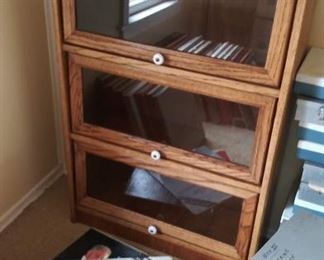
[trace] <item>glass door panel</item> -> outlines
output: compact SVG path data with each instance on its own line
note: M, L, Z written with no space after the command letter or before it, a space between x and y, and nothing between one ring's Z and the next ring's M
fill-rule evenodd
M143 158L146 154L78 135L73 134L72 138L74 142L75 156L75 177L78 184L76 188L77 205L81 209L88 209L108 217L110 222L124 225L130 229L136 229L143 234L138 238L141 242L143 237L152 241L161 239L170 241L170 243L178 246L186 244L198 246L202 249L217 253L219 251L232 259L245 259L246 254L249 246L258 196L255 192L228 185L229 179L225 182L220 184L218 180L197 179L191 177L196 174L197 169L189 167L183 169L181 165L176 163L175 169L162 166L154 167Z
M255 107L179 90L163 85L152 84L148 82L135 80L83 68L82 73L82 106L84 123L128 134L171 146L195 153L245 166L250 166L254 148L254 141L259 109Z
M276 0L158 0L75 0L75 25L77 30L142 44L170 49L179 52L184 52L205 57L209 59L216 59L264 67L266 62L269 45L277 2Z
M139 69L132 65L133 60L116 56L100 53L101 60L81 55L70 53L69 58L71 111L73 132L127 147L151 155L153 151L159 151L162 159L174 161L184 164L188 162L195 167L211 172L257 184L260 184L276 99L240 90L233 90L229 87L224 87L220 84L214 84L212 79L208 81L191 78L179 78L177 72L170 68L168 74L164 75L153 65L144 66Z
M176 180L158 173L134 167L118 162L91 154L86 152L86 194L90 197L143 215L190 231L225 243L234 246L238 236L243 200L243 199L218 191L201 187L181 181Z

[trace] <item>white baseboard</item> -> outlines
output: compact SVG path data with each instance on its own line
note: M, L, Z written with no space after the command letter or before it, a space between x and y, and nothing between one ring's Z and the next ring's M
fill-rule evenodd
M23 211L29 205L43 194L45 190L51 186L63 173L63 166L64 165L60 164L54 168L37 184L24 196L7 211L4 215L0 216L0 233L16 219Z

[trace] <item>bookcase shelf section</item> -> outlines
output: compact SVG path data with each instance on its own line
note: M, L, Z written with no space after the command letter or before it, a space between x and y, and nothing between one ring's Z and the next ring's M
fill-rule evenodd
M228 78L232 78L275 87L279 86L282 65L285 55L290 22L293 17L295 1L276 0L272 1L259 0L243 1L245 0L215 1L191 0L155 1L157 6L149 7L158 10L158 5L163 5L167 8L152 13L135 22L130 22L130 18L128 1L78 0L63 0L64 28L65 38L67 42L110 52L152 62L153 55L160 52L165 58L164 65ZM107 10L114 10L113 15L106 16Z
M70 54L70 90L73 132L96 136L107 141L129 146L138 150L143 150L149 153L154 150L159 150L164 158L184 163L188 160L198 168L202 168L209 171L254 183L258 183L261 177L261 173L265 150L268 140L274 100L263 97L241 93L242 102L230 96L214 95L204 95L193 92L188 88L178 89L176 84L172 86L160 84L158 75L155 81L145 80L145 75L150 73L147 69L141 76L143 80L134 79L131 75L119 76L100 66L97 60ZM119 71L126 71L125 68L114 68Z
M124 152L117 148L113 154L108 152L111 145L90 142L85 138L79 138L75 136L74 146L76 155L75 165L77 172L76 178L79 185L77 191L79 205L134 224L141 228L145 232L144 236L148 236L146 229L152 225L158 230L154 237L165 236L178 239L180 235L185 243L193 243L200 246L206 250L221 251L225 256L238 259L246 255L249 242L247 238L251 232L257 198L257 194L236 191L234 195L224 184L219 192L217 185L207 188L185 181L187 178L185 173L178 179L172 177L162 169L158 172L145 169L131 158L123 156ZM106 146L107 150L102 148Z

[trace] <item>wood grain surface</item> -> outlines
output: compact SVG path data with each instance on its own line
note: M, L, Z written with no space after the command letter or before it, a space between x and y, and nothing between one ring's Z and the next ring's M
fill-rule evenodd
M63 51L62 27L61 20L61 2L57 0L51 1L53 14L53 28L55 36L55 61L57 65L58 69L58 79L59 85L57 86L59 89L61 117L61 121L62 131L64 146L65 170L67 174L67 180L69 192L69 201L71 213L71 218L74 222L76 216L75 211L75 185L74 178L73 157L72 144L70 138L71 125L70 120L71 116L70 111L70 106L68 84L68 76L65 55Z
M171 77L161 73L151 72L150 69L156 67L149 64L145 70L132 72L132 68L138 68L137 63L133 65L133 60L128 59L120 61L120 57L100 53L96 53L95 56L100 55L100 58L93 58L72 54L69 55L70 74L70 87L71 107L73 126L73 131L82 134L133 148L148 153L155 149L161 151L166 159L173 160L179 162L189 162L197 167L210 171L249 182L259 184L261 180L272 121L276 100L270 97L250 93L242 91L226 89L221 86L214 83L211 86L212 80L207 83L198 81L199 79L191 77L190 81L182 80L181 74L176 75L177 71L173 72L171 68L166 69L172 71L167 75L175 75ZM236 164L196 154L169 146L153 142L114 131L101 127L85 123L83 117L83 108L81 68L88 68L105 72L109 74L113 73L122 76L129 78L134 78L156 84L166 84L177 89L213 97L224 99L229 101L252 106L258 108L258 118L254 138L254 143L250 167L241 166Z
M298 0L291 37L289 43L288 55L289 59L286 62L282 84L276 112L272 134L269 145L268 154L265 167L261 190L253 232L249 257L252 257L255 253L258 247L266 207L268 200L271 183L274 175L273 171L275 170L276 162L279 150L282 144L281 142L284 131L284 125L286 118L289 100L291 96L293 82L297 71L305 55L307 46L309 27L311 21L314 2L313 0Z
M264 68L205 58L201 56L120 40L76 30L75 9L74 0L51 0L53 9L56 41L56 61L59 66L60 92L65 155L68 176L69 196L72 220L76 220L157 249L187 259L244 259L251 258L257 250L270 188L284 129L284 124L294 76L304 56L308 39L307 34L312 12L313 0L278 0L275 14L266 63ZM250 168L207 157L177 148L85 123L82 105L82 84L81 67L113 74L118 76L147 81L167 86L174 89L212 97L255 107L259 109L252 160ZM152 219L126 209L117 207L88 196L86 178L86 152L133 166L159 172L166 176L233 195L244 200L236 244L231 246L156 220L164 232L155 237L147 235L146 226L150 224ZM166 59L165 66L152 65L152 55L158 52L162 53ZM150 160L151 150L161 151L162 159L158 161Z
M287 45L288 41L287 36L290 31L292 19L293 18L296 0L278 0L276 11L273 24L269 47L266 64L264 68L220 60L211 59L196 55L182 53L172 50L120 40L118 39L87 32L78 31L75 26L75 5L74 0L64 0L64 9L63 9L65 42L72 44L95 49L124 56L128 56L139 60L150 61L155 53L162 53L165 57L165 65L192 71L195 71L219 77L236 79L245 82L249 82L264 85L271 87L278 88L280 83Z
M226 191L235 196L246 195L243 201L241 214L235 246L229 245L175 226L156 219L152 219L143 215L105 202L91 197L87 193L87 177L85 159L85 153L95 154L108 159L114 160L145 169L152 170L150 165L137 162L133 162L132 155L125 149L118 150L118 147L112 146L98 142L84 143L86 139L81 137L73 136L75 140L75 151L77 155L75 163L76 169L80 169L77 173L77 188L78 205L92 209L117 219L120 219L139 226L144 230L149 226L153 224L157 226L159 231L158 236L163 235L182 240L210 250L212 249L220 253L235 259L243 258L247 255L254 217L255 209L257 202L257 195L252 193L246 194L244 191L241 195L238 190L227 189L226 187L221 190L218 189L217 185L207 187L224 192ZM168 176L172 176L168 169L164 169L160 166L160 173ZM136 154L136 160L140 159L142 155ZM189 178L183 179L179 179L187 182ZM199 182L191 182L199 185ZM222 228L220 225L218 229Z

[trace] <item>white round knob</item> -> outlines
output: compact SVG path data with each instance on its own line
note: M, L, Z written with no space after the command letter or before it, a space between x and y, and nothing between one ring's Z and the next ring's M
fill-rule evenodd
M160 160L161 159L161 155L159 151L155 150L154 149L151 153L151 158L156 161Z
M153 55L153 60L154 64L159 65L163 65L163 64L165 60L163 55L159 53L157 53Z
M158 231L156 227L152 225L150 225L147 230L150 235L156 235Z

